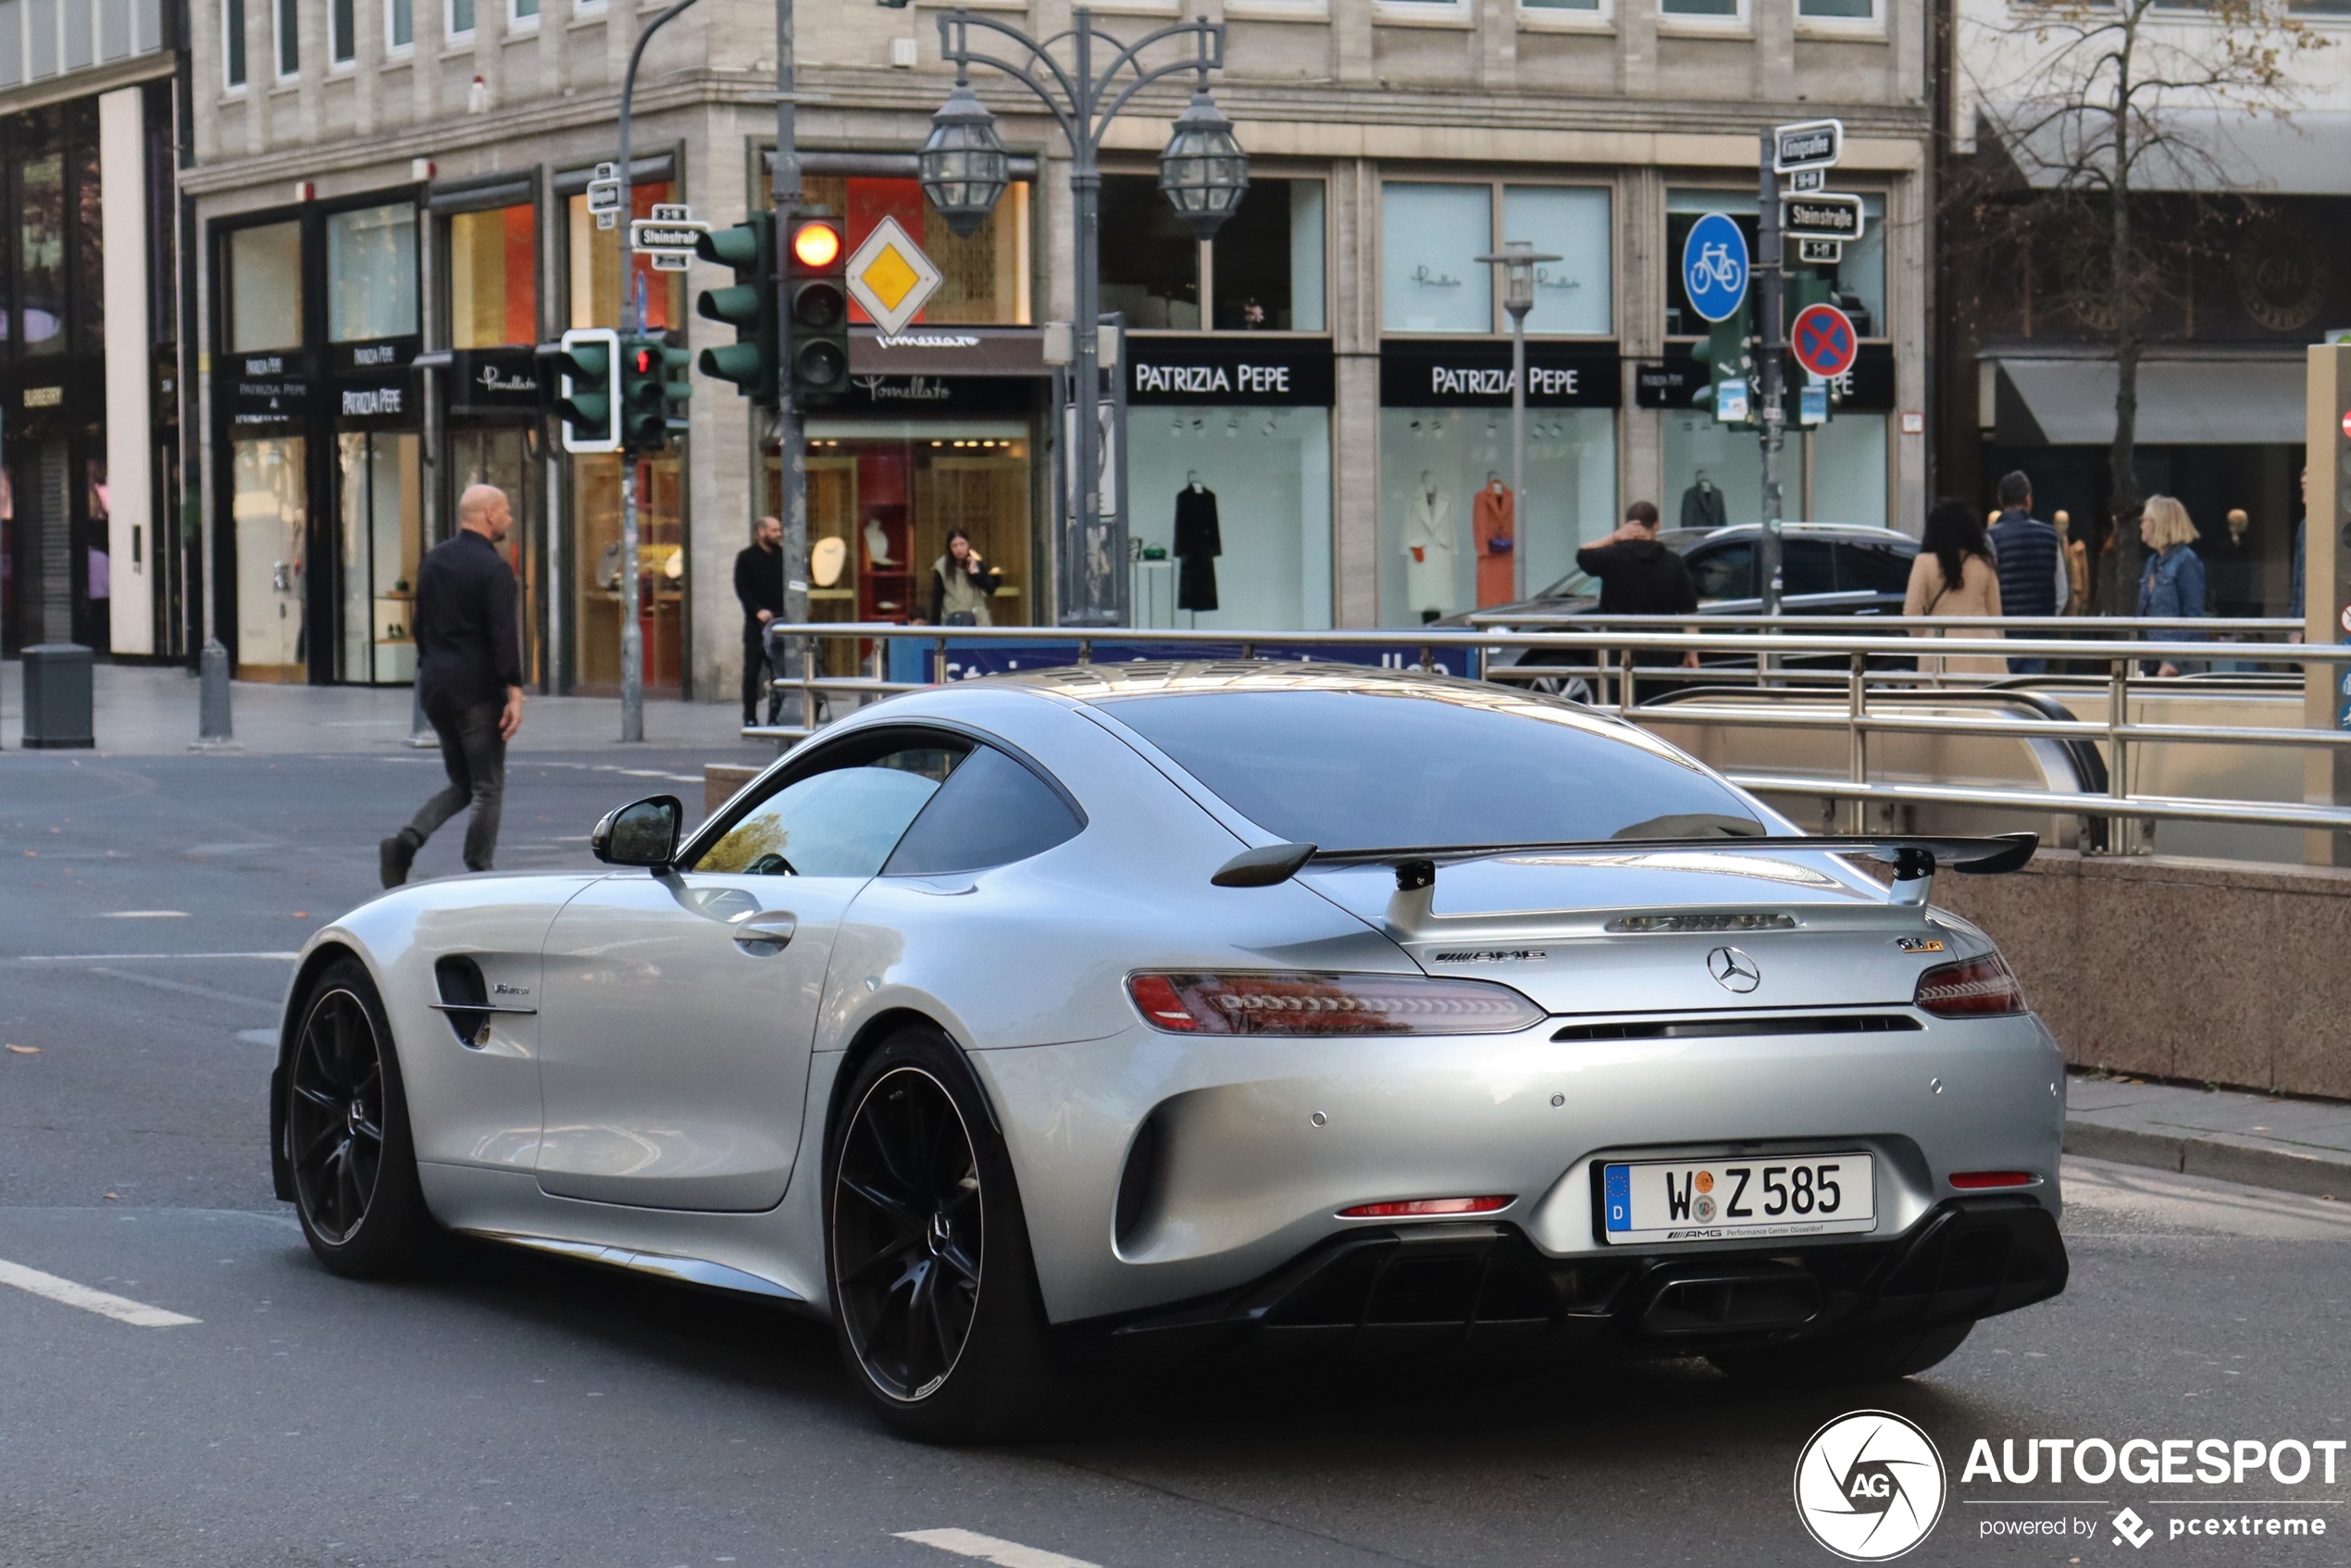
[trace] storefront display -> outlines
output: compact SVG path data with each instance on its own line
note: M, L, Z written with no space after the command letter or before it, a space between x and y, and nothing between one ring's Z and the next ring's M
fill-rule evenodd
M1621 372L1614 344L1547 342L1527 345L1526 494L1511 493L1511 344L1490 339L1384 342L1382 352L1380 616L1382 625L1410 625L1516 599L1568 574L1576 548L1612 530L1616 516L1615 407Z
M1791 421L1784 444L1781 475L1784 516L1788 518L1899 527L1889 512L1888 420L1894 404L1895 367L1890 345L1865 342L1851 370L1832 386L1833 414L1827 423L1808 428ZM1636 370L1636 396L1640 406L1661 410L1663 493L1656 498L1668 527L1711 527L1757 519L1761 511L1761 462L1758 432L1751 426L1721 424L1714 417L1703 362L1685 353Z

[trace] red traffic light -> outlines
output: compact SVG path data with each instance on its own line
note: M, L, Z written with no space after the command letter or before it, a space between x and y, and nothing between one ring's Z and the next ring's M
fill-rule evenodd
M827 268L840 256L842 247L840 231L833 223L823 221L810 221L801 225L795 230L792 239L792 255L802 267L816 269Z
M655 368L653 351L640 346L633 353L633 369L640 375L652 374Z

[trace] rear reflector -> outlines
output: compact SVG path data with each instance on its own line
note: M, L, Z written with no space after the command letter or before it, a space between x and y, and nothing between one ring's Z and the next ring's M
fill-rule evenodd
M1355 1206L1340 1211L1340 1217L1358 1218L1386 1218L1492 1213L1507 1207L1514 1199L1512 1195L1440 1198L1372 1203Z
M1973 1189L2021 1187L2030 1185L2035 1178L2032 1173L2018 1171L1986 1171L1955 1174L1949 1176L1949 1183L1954 1188Z
M1263 1036L1396 1036L1509 1033L1529 1027L1547 1017L1540 1006L1506 986L1486 981L1399 975L1230 972L1226 973L1145 973L1128 977L1128 992L1148 1025L1166 1032Z
M1972 1017L2010 1015L2027 1011L2017 979L2001 956L1996 952L1970 960L1930 967L1919 977L1913 1003L1922 1010L1942 1017Z

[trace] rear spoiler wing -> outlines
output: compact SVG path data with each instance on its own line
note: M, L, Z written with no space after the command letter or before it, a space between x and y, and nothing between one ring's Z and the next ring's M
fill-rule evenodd
M1387 865L1394 868L1399 893L1432 888L1438 865L1519 855L1644 855L1661 852L1752 853L1820 852L1860 855L1894 865L1897 902L1922 902L1938 865L1969 875L1998 875L2021 870L2037 852L2038 835L2029 831L1978 838L1887 835L1758 836L1439 846L1324 851L1311 843L1279 843L1245 851L1232 857L1211 877L1213 885L1230 888L1266 887L1287 881L1303 869Z

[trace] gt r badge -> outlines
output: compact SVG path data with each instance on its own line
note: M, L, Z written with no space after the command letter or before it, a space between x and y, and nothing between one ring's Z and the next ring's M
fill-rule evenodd
M1940 952L1946 951L1946 944L1938 939L1910 936L1897 938L1897 943L1898 950L1906 953L1921 953Z
M1755 961L1739 949L1725 946L1714 949L1708 954L1707 963L1710 973L1726 989L1742 994L1754 991L1760 984L1760 971Z

